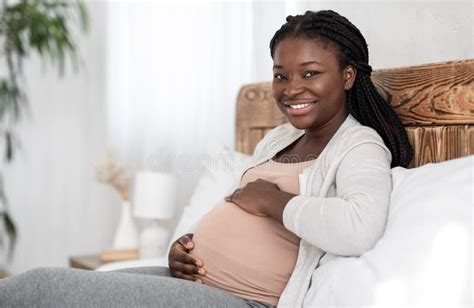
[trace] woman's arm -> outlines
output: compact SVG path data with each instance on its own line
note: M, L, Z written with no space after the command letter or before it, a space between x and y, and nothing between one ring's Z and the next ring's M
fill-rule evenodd
M387 150L377 143L365 143L355 147L345 155L336 172L336 178L335 185L337 196L330 198L323 198L303 196L295 196L288 201L283 211L283 224L291 231L306 241L330 253L346 256L358 256L372 248L382 235L386 222L392 186L390 165L391 157Z

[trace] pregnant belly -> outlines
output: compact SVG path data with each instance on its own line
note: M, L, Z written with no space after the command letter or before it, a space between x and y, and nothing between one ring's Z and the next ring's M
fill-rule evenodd
M263 301L272 304L276 304L295 266L299 244L299 238L273 219L266 217L261 217L249 214L232 203L224 202L218 205L202 219L195 232L193 238L196 247L190 253L203 260L207 273L203 280L203 283L223 289L241 297Z

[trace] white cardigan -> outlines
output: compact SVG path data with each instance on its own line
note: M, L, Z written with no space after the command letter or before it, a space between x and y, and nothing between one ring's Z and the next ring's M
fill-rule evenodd
M317 275L312 276L315 268L338 256L359 256L373 247L383 233L386 222L392 185L391 176L391 154L378 134L371 128L360 124L351 114L346 119L328 143L313 165L305 169L300 176L300 194L289 201L283 212L283 222L285 227L301 238L299 252L295 268L279 300L278 307L290 307L311 306L315 291L310 288L310 279L318 279ZM273 129L258 143L252 158L252 167L265 162L304 134L304 130L298 130L288 123ZM321 249L327 253L319 260Z

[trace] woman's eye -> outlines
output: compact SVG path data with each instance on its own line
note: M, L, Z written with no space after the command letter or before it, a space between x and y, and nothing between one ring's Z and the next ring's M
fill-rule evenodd
M283 75L279 74L275 74L274 77L274 79L279 80L284 80L285 78Z
M305 73L304 77L311 77L318 74L318 72L314 71L309 71Z

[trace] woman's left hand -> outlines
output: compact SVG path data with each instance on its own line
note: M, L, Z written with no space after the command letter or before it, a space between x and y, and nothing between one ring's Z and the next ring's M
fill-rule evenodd
M234 203L241 208L251 214L259 216L269 216L268 207L272 205L273 197L281 191L276 184L262 179L258 179L248 183L242 188L238 188L230 195L224 198L225 201Z

